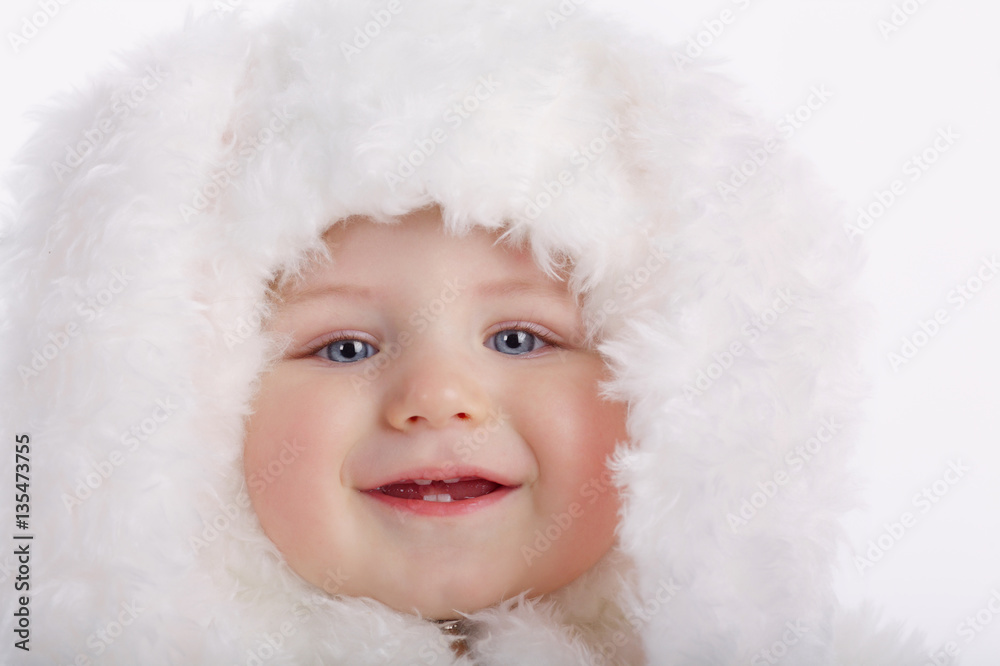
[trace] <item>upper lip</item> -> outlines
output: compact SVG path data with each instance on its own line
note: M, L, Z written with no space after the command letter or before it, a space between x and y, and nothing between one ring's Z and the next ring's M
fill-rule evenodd
M446 479L465 478L481 478L503 486L515 486L520 485L502 473L467 465L447 464L432 466L413 468L390 472L381 475L372 482L363 484L362 490L373 490L388 485L422 479L442 481Z

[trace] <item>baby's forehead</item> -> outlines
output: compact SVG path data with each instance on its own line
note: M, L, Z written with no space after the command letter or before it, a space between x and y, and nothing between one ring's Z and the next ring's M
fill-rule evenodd
M565 270L545 271L536 262L528 243L515 243L504 237L502 231L475 225L458 233L446 229L438 211L419 211L387 223L359 217L345 219L333 225L323 236L326 254L308 263L298 275L283 286L282 295L291 299L313 290L341 286L353 288L357 291L398 291L418 283L462 284L484 297L527 294L569 301L576 305L577 299L570 289Z

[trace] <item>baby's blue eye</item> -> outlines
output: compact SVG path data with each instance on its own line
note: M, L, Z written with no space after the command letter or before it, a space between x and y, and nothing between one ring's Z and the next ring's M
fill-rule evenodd
M377 351L371 344L357 339L342 339L333 341L317 351L317 355L327 360L339 363L353 363L367 358L374 355Z
M510 355L520 355L536 351L548 344L538 336L527 331L516 329L508 329L497 332L489 340L489 347L499 352Z

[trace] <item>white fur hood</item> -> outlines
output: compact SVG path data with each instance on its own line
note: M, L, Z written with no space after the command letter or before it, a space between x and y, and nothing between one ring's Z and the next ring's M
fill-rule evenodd
M916 664L916 645L840 611L830 583L841 539L837 517L853 505L848 463L862 383L855 354L856 312L850 289L860 261L838 225L826 196L781 147L782 129L762 126L735 106L732 85L669 49L645 41L569 2L302 0L275 13L212 11L52 105L6 183L14 203L5 215L0 250L4 437L27 434L30 441L30 526L14 544L30 543L30 653L12 647L21 603L4 589L2 662L22 664L809 664ZM572 259L573 280L615 375L611 391L628 402L631 446L621 448L607 479L621 485L625 502L618 547L590 573L550 598L510 603L471 616L469 654L457 658L435 625L364 600L336 597L338 571L321 591L299 580L264 536L248 503L241 465L243 420L269 348L260 332L268 280L318 247L320 234L332 221L356 214L384 219L437 203L448 225L502 227L528 239L540 263L556 255ZM10 500L0 506L6 526L16 524ZM4 455L5 478L14 479L14 455Z

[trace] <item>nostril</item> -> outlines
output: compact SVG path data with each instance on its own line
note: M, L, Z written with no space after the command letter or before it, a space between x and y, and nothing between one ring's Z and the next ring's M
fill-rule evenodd
M406 422L410 424L416 424L426 417L418 415L412 415L406 419ZM463 412L458 412L453 416L463 421L470 420L473 418L469 413Z

